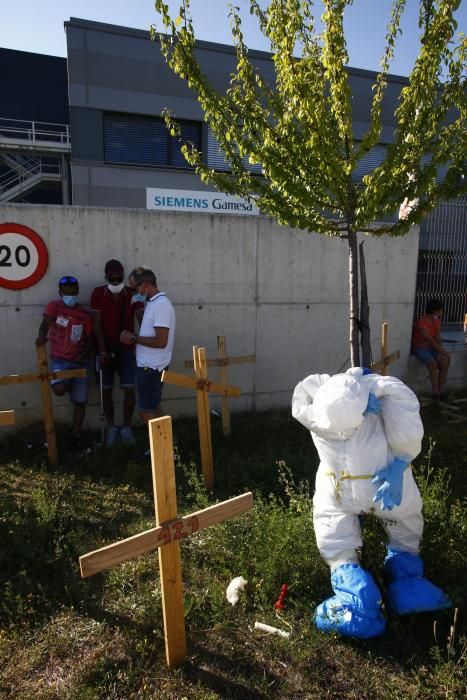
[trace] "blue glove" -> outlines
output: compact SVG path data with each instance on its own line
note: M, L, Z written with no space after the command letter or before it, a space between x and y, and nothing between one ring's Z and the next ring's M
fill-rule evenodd
M399 506L402 500L404 472L407 466L408 462L401 459L396 458L388 466L377 473L372 480L372 484L380 484L373 499L374 503L381 499L381 510L392 510L395 506Z
M380 410L380 403L378 399L374 394L370 392L367 406L363 414L365 416L369 414L379 414Z

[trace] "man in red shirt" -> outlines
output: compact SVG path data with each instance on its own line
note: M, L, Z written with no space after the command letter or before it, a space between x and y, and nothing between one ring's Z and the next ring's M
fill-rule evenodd
M58 370L82 368L89 369L89 357L92 346L93 322L92 316L78 302L79 287L78 280L72 276L63 276L59 282L59 289L60 299L49 303L44 312L44 317L41 323L36 341L37 345L45 344L48 336L50 344L50 351L52 370ZM88 376L84 378L73 378L69 380L57 379L51 382L52 389L57 396L62 396L69 391L74 406L73 431L73 442L79 445L80 437L88 395Z
M124 393L123 426L120 431L120 437L123 442L130 445L136 443L131 428L131 423L135 405L135 355L133 347L128 348L120 343L120 333L124 331L134 332L136 313L144 307L140 302L133 303L134 290L124 285L124 268L119 260L109 260L105 266L105 277L107 284L96 288L92 292L90 305L93 311L95 320L95 330L99 348L102 371L103 393L103 407L108 426L106 445L113 446L119 438L119 431L114 422L114 408L112 392L115 372L119 374L120 386Z
M446 386L448 371L450 363L450 354L444 349L440 335L441 319L444 306L440 300L432 299L427 304L425 314L415 321L412 336L412 354L427 366L433 390L433 399L445 401L447 397Z

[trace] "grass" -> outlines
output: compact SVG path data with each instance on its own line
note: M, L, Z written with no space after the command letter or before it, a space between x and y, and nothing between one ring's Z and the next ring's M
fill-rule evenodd
M422 552L428 576L448 593L460 611L453 631L453 612L389 618L386 635L371 641L344 640L318 633L311 624L312 608L331 593L328 570L317 552L310 515L312 486L318 459L308 433L285 412L233 416L233 437L223 440L218 421L213 423L216 487L213 496L206 495L199 477L196 421L187 418L173 422L179 456L176 467L179 510L182 514L252 489L256 507L248 513L181 541L188 650L187 663L172 671L165 666L161 600L156 555L146 555L84 581L79 576L78 555L154 526L150 463L141 457L145 435L139 434L140 445L133 450L92 448L88 455L69 455L56 471L46 466L44 450L32 430L3 446L0 467L0 698L78 700L147 698L212 700L223 699L392 698L462 698L467 684L467 628L464 617L467 571L467 440L465 424L449 423L437 405L422 409L426 433L423 450L414 468L424 500L425 532ZM365 522L364 564L380 578L385 538L377 521L369 516ZM234 608L225 600L225 590L232 577L242 575L250 582ZM264 635L253 630L255 619L293 631L289 641ZM283 582L290 586L281 620L272 609Z

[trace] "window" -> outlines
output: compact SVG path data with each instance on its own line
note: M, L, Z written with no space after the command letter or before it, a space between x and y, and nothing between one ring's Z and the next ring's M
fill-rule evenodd
M191 169L181 152L178 139L171 136L163 120L156 117L144 117L128 115L118 115L106 114L104 118L104 162L111 163L139 165L150 167L173 167ZM201 122L180 120L182 139L192 142L196 148L201 149Z
M354 183L359 183L365 175L372 173L372 171L383 163L387 155L387 146L382 144L377 144L371 148L368 152L364 153L352 174L352 179Z
M214 135L208 126L208 137L207 160L208 167L209 167L217 171L221 171L230 172L231 168L229 163L227 162L221 149ZM250 164L249 160L246 156L243 160L243 164L248 171L258 175L262 174L262 167L258 164Z

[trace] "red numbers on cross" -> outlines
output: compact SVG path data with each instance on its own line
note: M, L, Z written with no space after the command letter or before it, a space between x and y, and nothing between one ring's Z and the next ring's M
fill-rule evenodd
M173 541L179 540L192 534L193 534L199 530L199 522L197 516L192 516L188 521L180 520L176 521L168 525L163 527L157 538L161 545L166 545Z

